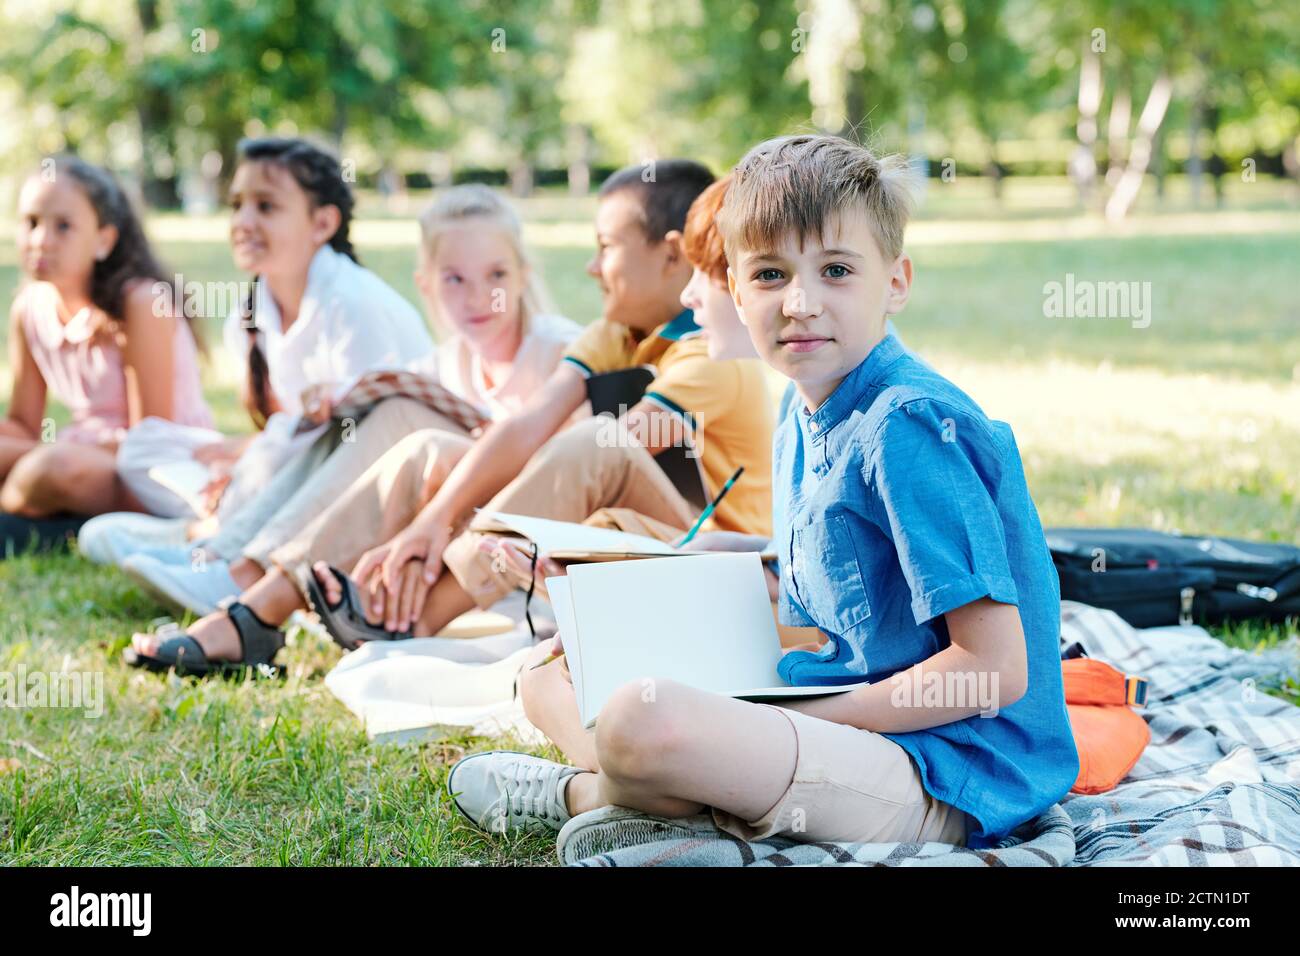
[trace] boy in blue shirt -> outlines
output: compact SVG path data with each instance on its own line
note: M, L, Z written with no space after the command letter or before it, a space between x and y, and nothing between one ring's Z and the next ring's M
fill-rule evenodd
M596 729L597 768L592 772L520 755L476 754L454 767L447 784L462 811L485 828L556 826L578 813L611 804L676 818L710 808L716 825L745 840L780 835L808 841L941 842L987 847L1064 796L1078 774L1078 759L1066 714L1059 659L1058 582L1009 427L988 419L968 396L904 350L885 325L908 302L913 268L901 245L910 207L901 165L834 136L794 136L760 143L739 164L718 222L725 239L731 294L761 358L795 383L776 431L773 480L775 546L780 557L779 605L783 623L818 627L828 639L816 650L791 650L780 663L781 674L793 684L871 683L846 693L774 706L738 701L660 680L648 701L641 680L619 690L603 708Z

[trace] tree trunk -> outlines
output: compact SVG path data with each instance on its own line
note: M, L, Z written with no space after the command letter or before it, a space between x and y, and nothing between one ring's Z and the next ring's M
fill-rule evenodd
M1115 189L1106 203L1105 214L1108 220L1114 221L1124 218L1131 209L1137 197L1151 157L1153 140L1164 118L1170 100L1172 84L1167 73L1161 72L1153 85L1139 119L1136 135L1133 140L1127 165Z
M335 106L331 131L331 136L336 153L342 154L343 140L348 124L348 112L347 105L342 96L336 91L334 96Z
M572 124L569 128L567 137L570 160L568 171L568 188L571 196L586 196L590 190L591 178L590 155L590 140L586 127L580 124Z
M1107 161L1106 184L1112 188L1116 185L1121 174L1127 157L1129 133L1131 118L1131 98L1127 86L1117 90L1113 93L1107 128Z
M141 74L139 91L136 97L136 113L140 128L141 150L140 173L142 195L147 204L156 208L176 208L180 206L179 177L175 162L174 135L174 106L171 89L153 83L145 74ZM136 8L141 32L137 40L141 47L146 45L148 36L158 28L159 20L156 0L137 0ZM146 61L142 52L141 60Z
M533 190L534 180L532 167L525 158L521 158L511 165L509 176L511 195L522 198L530 196Z
M1189 152L1186 170L1189 182L1190 197L1193 208L1200 205L1203 180L1203 165L1200 152L1200 135L1203 124L1204 94L1203 90L1197 93L1191 105L1188 123L1188 144Z
M1078 98L1077 147L1069 165L1069 172L1078 193L1080 204L1086 208L1090 204L1096 177L1096 162L1094 151L1097 135L1097 115L1100 103L1102 86L1100 58L1089 49L1085 49L1081 66Z
M1221 207L1224 201L1224 175L1226 171L1226 163L1218 148L1217 134L1221 123L1221 109L1217 102L1211 102L1206 111L1206 130L1209 141L1210 151L1207 170L1211 178L1215 199L1216 206Z
M1155 180L1157 198L1161 205L1165 202L1166 195L1168 161L1165 148L1166 142L1165 128L1164 124L1158 129L1153 141L1151 171Z

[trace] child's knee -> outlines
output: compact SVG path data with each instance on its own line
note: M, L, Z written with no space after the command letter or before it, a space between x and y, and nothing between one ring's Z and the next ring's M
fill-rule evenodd
M403 396L393 396L381 401L360 423L357 429L378 435L406 436L420 429L428 424L428 407L414 399Z
M668 756L680 749L685 742L687 733L680 716L676 682L645 678L624 685L614 692L602 708L596 727L596 746L600 766L611 778L622 781L646 781L654 778Z
M382 483L389 488L399 481L419 481L425 471L430 451L432 430L424 429L407 434L383 453L372 467L377 470Z
M26 453L14 464L0 492L0 510L23 516L51 497L55 497L84 480L74 455L57 445L42 445Z

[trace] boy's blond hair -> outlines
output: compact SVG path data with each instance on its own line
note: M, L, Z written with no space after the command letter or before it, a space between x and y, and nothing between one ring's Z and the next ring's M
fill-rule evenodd
M548 290L538 270L533 267L523 239L522 225L518 216L507 200L483 184L464 184L449 188L440 194L419 216L422 250L430 263L436 261L438 249L444 234L452 227L473 219L501 230L508 239L520 267L529 269L521 303L521 326L524 334L528 334L533 316L554 311ZM440 313L432 317L439 336L449 336L454 331Z
M908 181L910 176L906 160L898 155L879 158L870 150L839 137L826 135L789 135L768 140L752 148L737 165L718 219L728 260L736 263L738 250L770 250L776 248L788 232L794 229L801 244L810 236L822 237L826 225L851 207L862 209L885 258L891 261L901 254L905 229L912 210L912 197Z

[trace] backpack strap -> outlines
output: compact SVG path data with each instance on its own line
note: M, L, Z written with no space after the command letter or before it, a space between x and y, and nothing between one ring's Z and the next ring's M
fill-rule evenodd
M1146 706L1148 680L1142 677L1125 675L1108 663L1094 658L1079 657L1062 661L1062 671L1065 694L1067 704Z
M1148 681L1144 678L1132 676L1126 676L1125 681L1125 690L1126 702L1132 706L1146 706Z

